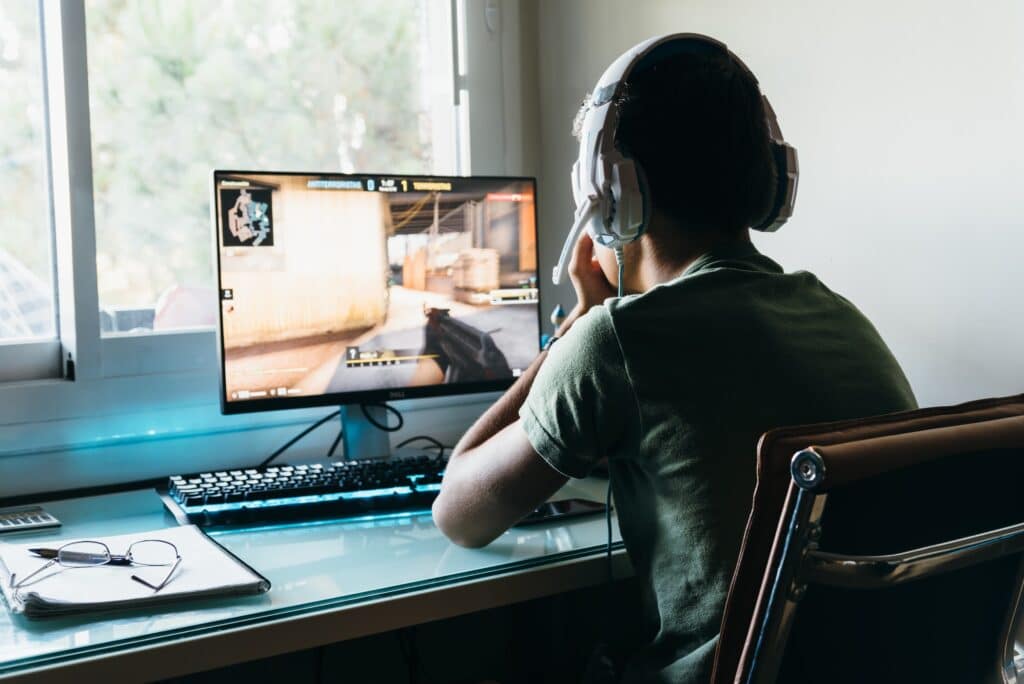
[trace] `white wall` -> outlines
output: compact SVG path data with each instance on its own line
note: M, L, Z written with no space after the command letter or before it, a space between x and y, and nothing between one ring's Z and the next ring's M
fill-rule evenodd
M540 144L537 73L538 44L537 39L538 0L464 0L466 33L467 68L466 81L469 116L470 173L477 175L513 175L538 176ZM497 10L488 24L488 7Z
M680 31L708 33L723 40L753 69L777 111L785 135L799 149L802 174L794 219L778 234L755 237L759 247L789 270L808 269L855 303L874 321L906 370L923 406L1024 391L1024 99L1024 4L1017 0L988 0L978 3L948 0L865 0L855 3L785 0L767 3L745 0L561 0L538 3L540 101L542 273L549 273L572 217L568 173L576 150L569 128L578 104L606 65L624 49L653 34ZM573 295L561 287L555 296L568 306ZM545 309L555 292L547 281Z

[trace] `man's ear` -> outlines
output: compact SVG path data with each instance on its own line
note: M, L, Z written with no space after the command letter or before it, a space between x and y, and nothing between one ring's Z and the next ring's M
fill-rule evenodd
M601 268L601 270L605 278L613 287L617 285L618 271L613 249L594 243L594 255Z

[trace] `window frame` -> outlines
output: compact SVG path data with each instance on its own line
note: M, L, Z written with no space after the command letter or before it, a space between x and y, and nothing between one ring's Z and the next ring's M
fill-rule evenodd
M181 471L182 465L159 460L160 449L146 447L154 456L129 465L111 456L126 437L143 446L168 437L201 439L208 434L240 433L234 443L252 442L254 429L273 436L322 415L324 408L232 416L220 415L215 331L211 329L101 335L95 259L96 248L85 13L85 0L39 0L44 57L54 261L56 274L58 340L0 345L0 483L0 497L67 488L36 481L35 468L72 469L80 473L60 473L59 480L86 486L144 479ZM523 144L522 123L509 109L506 89L512 79L512 94L520 92L521 9L519 0L482 3L450 0L442 22L431 16L429 30L448 31L452 45L439 50L453 63L451 73L436 76L449 85L446 102L432 98L431 112L451 111L456 138L435 135L434 145L448 146L454 162L442 173L528 174L537 167L523 163L531 148ZM399 402L401 410L432 412L457 423L437 430L458 435L468 419L497 396L484 394ZM215 465L220 451L197 445L197 460ZM74 362L74 381L65 378L66 360ZM168 416L183 416L186 426ZM158 426L171 425L169 435Z
M61 372L61 344L56 338L24 341L8 341L0 342L0 384L55 377Z

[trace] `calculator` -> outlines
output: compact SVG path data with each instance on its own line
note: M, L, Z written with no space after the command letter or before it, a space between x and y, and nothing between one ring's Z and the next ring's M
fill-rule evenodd
M30 530L61 526L60 521L42 508L37 506L12 509L0 509L0 533Z

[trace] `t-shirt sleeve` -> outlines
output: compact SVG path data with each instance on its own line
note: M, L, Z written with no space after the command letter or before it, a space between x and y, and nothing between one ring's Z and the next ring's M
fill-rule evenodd
M527 437L538 454L554 468L566 476L577 478L586 477L598 462L613 452L622 439L628 417L636 414L635 395L628 379L618 341L607 309L599 305L575 322L568 333L551 348L519 413Z

